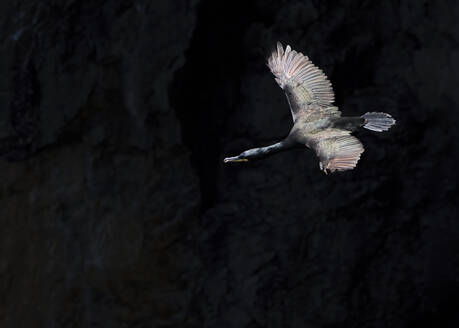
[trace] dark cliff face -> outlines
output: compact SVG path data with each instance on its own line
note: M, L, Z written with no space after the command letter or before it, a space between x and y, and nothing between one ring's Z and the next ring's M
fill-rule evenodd
M0 327L417 327L421 326L456 327L459 322L459 223L457 215L458 148L459 86L459 6L456 2L400 1L158 1L28 1L0 4L1 25L0 128L1 181L0 198ZM368 111L385 111L397 118L397 125L386 133L358 132L366 150L355 170L326 176L319 170L317 157L309 150L298 149L248 163L223 165L222 158L253 147L273 143L286 135L292 124L287 102L265 65L266 51L279 40L306 54L331 78L337 103L345 115L360 115Z

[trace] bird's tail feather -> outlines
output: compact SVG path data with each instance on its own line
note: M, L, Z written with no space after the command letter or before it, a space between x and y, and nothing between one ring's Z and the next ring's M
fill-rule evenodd
M369 130L378 132L387 131L391 126L395 124L396 120L389 114L381 112L369 112L361 116L366 120L363 127Z

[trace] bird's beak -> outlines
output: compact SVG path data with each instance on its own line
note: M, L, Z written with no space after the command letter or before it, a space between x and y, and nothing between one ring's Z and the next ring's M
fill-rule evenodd
M224 163L231 162L248 162L248 159L244 158L240 158L237 156L233 157L228 157L224 159Z

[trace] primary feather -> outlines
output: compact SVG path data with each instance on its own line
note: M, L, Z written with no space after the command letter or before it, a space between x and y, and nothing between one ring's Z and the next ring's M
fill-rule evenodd
M334 95L331 84L324 73L311 62L308 57L292 49L288 45L284 51L282 44L278 41L276 50L274 50L268 60L268 66L274 75L277 82L286 94L290 107L294 122L303 112L311 109L313 104L324 108L329 107L334 101Z

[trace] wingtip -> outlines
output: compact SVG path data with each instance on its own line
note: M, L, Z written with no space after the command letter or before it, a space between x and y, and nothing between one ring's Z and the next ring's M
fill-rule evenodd
M266 57L267 59L267 66L271 68L273 64L274 61L278 60L282 57L284 53L284 49L282 43L279 41L277 41L275 46L269 49Z
M277 41L277 48L275 52L277 52L277 56L279 60L283 55L284 53L284 49L282 43L279 41Z

